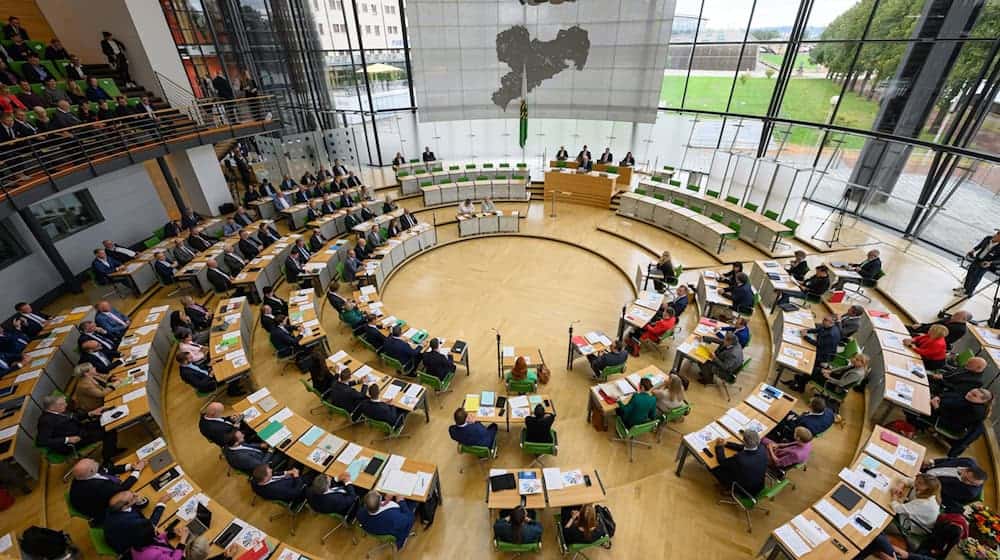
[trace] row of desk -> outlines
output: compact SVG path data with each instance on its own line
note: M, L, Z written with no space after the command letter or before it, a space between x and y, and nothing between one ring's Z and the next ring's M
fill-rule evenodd
M731 202L676 185L650 180L644 180L639 183L638 190L644 190L651 196L659 195L668 201L681 200L687 208L694 207L703 208L703 215L722 214L724 224L735 223L740 225L740 239L760 249L767 254L773 254L782 234L787 235L792 229L775 220Z
M515 488L494 491L488 478L486 482L486 502L490 515L499 510L509 510L521 505L530 510L538 510L546 508L559 508L596 503L606 499L606 490L598 471L590 466L574 469L546 468L541 469L527 468L490 468L489 478L512 474L515 479Z
M595 171L613 173L618 175L618 185L626 187L631 184L633 173L633 168L629 166L616 165L612 163L596 163L592 164ZM577 169L579 166L579 162L575 160L550 160L549 167L555 169L559 169L563 168L570 169Z
M274 197L270 196L264 196L249 203L250 208L254 210L260 219L272 219L276 217L278 212L274 205ZM330 179L326 179L320 183L324 194L328 194L335 199L339 199L341 193L346 192L352 195L352 199L357 198L362 196L363 187L351 187L337 191L329 191L329 185L334 181ZM291 189L281 191L290 203L300 188L297 186ZM314 200L320 200L320 197L309 197ZM272 185L277 192L278 187ZM312 188L307 188L307 191L312 191Z
M719 254L723 251L726 239L735 235L734 231L726 225L713 220L708 216L654 197L628 192L622 194L619 202L618 215L636 219L674 233L714 254Z
M280 211L281 215L287 219L290 227L293 231L297 231L308 225L312 228L318 228L324 237L328 238L345 233L347 229L344 222L347 216L360 214L364 208L375 214L382 214L383 201L369 200L363 199L361 187L354 187L344 190L349 194L353 205L346 207L341 207L332 212L314 220L308 222L308 211L311 205L320 205L323 199L318 197L312 198L307 203L296 203ZM334 203L338 202L340 193L328 195Z
M511 425L524 427L526 416L532 415L535 407L540 404L544 407L546 413L557 414L554 402L548 394L529 394L505 397L504 406L498 406L498 395L491 391L483 391L479 393L466 394L461 406L468 414L468 422L493 423L504 426L509 434L511 430Z
M459 237L465 237L497 233L518 232L520 215L518 211L508 213L498 210L490 213L460 214L457 218L457 224Z
M529 199L527 188L527 179L494 178L486 180L472 180L457 182L449 182L421 187L425 207L459 203L466 200L479 201L489 198L495 201L503 201L524 202Z
M527 164L516 164L513 168L508 164L500 164L496 166L490 163L479 164L473 163L450 165L445 169L443 162L430 162L429 164L410 168L397 170L397 178L400 183L403 196L421 193L421 186L428 182L436 184L469 180L476 181L498 179L508 179L520 183L528 181Z
M388 275L398 266L408 258L437 244L436 227L426 223L419 223L395 237L389 239L382 245L374 249L370 258L363 261L357 275L359 279L380 289ZM357 235L362 236L372 228L379 228L386 222L392 219L395 212L401 215L403 210L399 209L391 213L378 216L372 220L357 225L353 229Z
M827 493L799 515L772 531L758 554L772 560L781 557L799 560L847 560L855 557L873 541L893 520L892 489L907 479L912 479L919 471L927 452L923 446L880 426L876 425L865 446L851 465L841 470L837 484ZM842 501L854 502L851 508L846 508Z

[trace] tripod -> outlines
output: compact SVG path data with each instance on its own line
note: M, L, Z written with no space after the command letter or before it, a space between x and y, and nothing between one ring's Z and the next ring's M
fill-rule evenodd
M822 242L826 244L828 248L832 248L834 244L839 242L844 220L847 212L847 207L850 199L852 188L846 189L842 198L836 207L832 209L811 237L814 240ZM825 239L820 236L820 233L831 220L834 220L834 228L829 239Z

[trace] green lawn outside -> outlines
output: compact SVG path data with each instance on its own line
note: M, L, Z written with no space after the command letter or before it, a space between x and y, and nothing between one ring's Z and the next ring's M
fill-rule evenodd
M763 61L776 68L780 67L783 59L783 55L772 53L761 52L758 55L759 60ZM802 55L796 57L796 63L801 64L804 72L816 72L821 70L822 66L810 62L807 56L800 56ZM796 71L799 69L796 66Z
M830 98L841 93L841 84L822 78L797 78L793 76L788 86L780 116L808 122L826 123L831 109ZM726 111L726 105L733 79L726 77L692 75L688 85L685 108L716 111ZM765 115L776 82L773 78L751 77L743 81L737 80L730 111L750 115ZM878 109L878 103L848 91L841 104L835 123L839 125L865 130L869 130ZM684 76L664 76L660 102L668 107L680 107L684 83ZM815 145L821 133L815 128L794 127L787 142L798 145ZM854 136L849 136L844 148L861 148L864 139Z

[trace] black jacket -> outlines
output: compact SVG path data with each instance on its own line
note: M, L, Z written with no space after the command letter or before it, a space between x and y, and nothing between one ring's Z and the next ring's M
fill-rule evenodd
M64 441L67 437L84 435L87 430L85 424L93 421L88 419L87 413L66 413L60 414L48 411L43 411L38 419L36 439L39 445L61 454L69 454L72 450L71 446Z
M715 471L718 477L728 490L731 483L737 483L754 497L764 488L767 465L767 453L761 445L753 451L746 451L741 444L728 443L724 445L716 445L714 452L719 461L719 465ZM731 457L726 457L725 448L739 450Z
M215 390L218 386L216 381L212 375L210 369L203 368L192 365L180 366L180 378L199 392L210 392Z
M359 411L367 418L387 423L391 426L396 426L405 415L405 413L389 404L384 402L367 399L361 403Z
M233 288L232 283L230 278L223 272L217 268L211 268L207 270L207 278L209 282L213 287L216 292L225 292Z
M422 363L426 372L441 380L443 380L450 374L456 370L456 366L453 362L451 355L446 356L435 350L431 350L422 354Z
M270 340L276 349L278 357L287 357L293 355L302 349L299 344L299 340L303 337L299 335L294 336L287 331L285 327L278 326L270 331Z
M245 442L235 447L223 447L222 452L228 464L232 467L242 472L251 472L259 465L268 463L271 458L271 454L261 448L261 444L253 444Z
M546 413L543 417L539 418L535 417L534 414L525 417L525 440L529 442L540 443L551 443L551 428L555 418L554 414Z
M210 419L202 415L198 424L200 433L207 439L213 443L221 447L225 446L231 434L238 429L238 426L232 423L229 419L225 418Z
M272 296L264 296L262 303L270 306L275 313L279 313L288 316L288 304L286 301L272 295Z
M251 480L251 487L256 494L267 500L278 500L291 503L300 500L304 495L306 488L305 482L301 478L293 477L286 475L282 472L273 472L271 481L266 484L259 484L255 480Z
M941 395L939 405L935 413L940 425L944 428L954 432L960 432L971 429L985 420L988 410L988 404L975 404L968 402L965 398L966 391L950 391Z
M165 507L154 507L148 520L140 510L131 507L129 511L111 511L107 513L104 523L104 531L107 544L119 554L123 554L134 546L143 544L136 538L143 530L151 525L155 527L159 522L165 510Z
M247 239L241 239L237 244L238 249L243 256L248 259L253 259L260 253L260 246L249 238Z
M352 485L345 485L339 481L334 481L329 490L323 493L315 492L310 488L306 493L306 496L311 509L316 512L326 514L333 513L344 515L349 513L357 500L357 493Z
M977 500L982 491L982 485L968 485L959 478L950 476L938 476L941 486L941 502L943 510L948 513L961 513L964 505ZM976 462L971 458L963 457L955 458L942 458L931 460L931 466L925 472L933 474L934 469L941 467L947 468L968 467L976 466Z
M323 400L333 405L341 408L353 413L366 398L364 394L353 387L339 381L332 384L331 386L323 396Z
M100 520L104 519L111 497L119 492L127 490L133 486L137 478L133 476L127 477L124 482L119 480L115 475L125 472L124 467L117 466L109 470L102 468L99 472L99 478L84 480L72 480L69 492L69 500L76 510L93 519Z
M81 354L80 363L88 363L94 366L97 371L102 374L107 374L118 365L114 357L107 352L103 351L99 351L96 353L86 352Z
M209 313L207 309L199 305L195 305L193 306L189 306L185 308L185 312L196 328L196 330L207 330L210 326Z

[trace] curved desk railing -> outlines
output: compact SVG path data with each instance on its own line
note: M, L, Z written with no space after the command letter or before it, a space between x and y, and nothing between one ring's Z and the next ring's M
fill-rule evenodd
M16 140L0 143L0 198L15 199L19 205L30 204L69 186L104 173L165 154L175 149L210 144L223 139L250 135L280 127L280 122L273 120L277 107L272 95L188 106L184 111L173 108L94 122L41 133Z

